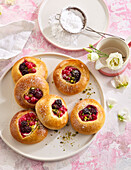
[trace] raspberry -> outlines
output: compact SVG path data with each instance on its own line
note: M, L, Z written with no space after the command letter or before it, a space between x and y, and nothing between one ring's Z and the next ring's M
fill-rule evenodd
M29 100L30 98L30 97L26 95L24 98L26 99L24 100Z

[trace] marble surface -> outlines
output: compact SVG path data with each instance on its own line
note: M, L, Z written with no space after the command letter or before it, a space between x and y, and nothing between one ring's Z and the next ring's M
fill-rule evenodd
M122 90L117 90L112 87L110 82L113 77L108 77L104 76L94 69L94 65L92 63L88 63L88 66L97 77L99 81L102 86L105 96L106 100L109 98L113 98L117 100L117 104L111 109L106 108L106 121L104 126L98 135L96 139L92 142L90 146L81 153L65 160L54 162L45 162L32 160L24 157L16 153L12 150L0 139L0 170L43 170L56 170L60 169L65 170L119 170L129 170L131 167L131 123L120 122L117 117L118 111L121 109L127 108L131 113L131 105L130 107L131 99L131 59L124 73L130 78L130 82L126 89ZM26 55L30 55L34 54L38 52L58 52L72 56L86 61L86 52L82 51L77 52L67 51L57 48L48 42L46 40L42 35L39 29L37 19L38 14L38 10L42 0L16 0L16 4L12 6L8 6L4 4L4 2L0 0L0 3L3 7L3 11L0 17L0 24L5 24L22 19L31 20L35 22L35 28L21 54L13 59L6 60L0 60L0 75L2 75L12 64L15 60L21 57ZM109 10L110 17L110 21L109 25L108 32L121 36L126 39L131 33L131 0L105 0Z

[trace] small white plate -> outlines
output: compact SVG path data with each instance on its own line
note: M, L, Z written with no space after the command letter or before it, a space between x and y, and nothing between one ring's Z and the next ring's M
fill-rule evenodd
M49 129L47 137L41 142L37 144L30 145L26 145L18 142L11 136L10 129L9 130L10 121L14 114L21 110L23 110L24 109L19 106L18 106L14 98L14 85L11 74L11 70L9 70L7 74L1 79L0 84L0 109L1 107L0 114L1 114L0 123L1 137L4 142L11 148L18 153L29 158L37 160L51 161L64 159L74 155L78 153L87 147L92 141L95 137L97 135L86 135L78 134L73 130L69 120L69 126L66 126L62 129L57 132L50 130ZM90 94L82 93L82 92L78 94L70 96L68 96L64 95L57 90L54 83L52 82L53 80L52 73L55 68L61 61L69 58L70 57L62 54L54 53L44 53L46 54L42 54L34 56L39 58L46 63L48 70L48 75L47 82L49 83L50 93L51 94L56 94L62 97L65 101L68 107L68 112L70 116L71 111L74 106L79 100L81 98L83 99L88 97L91 93L90 98L94 98L96 100L104 107L104 98L102 90L98 82L94 76L90 73L90 80L88 86L86 87L91 89L87 91L90 93Z
M44 37L51 43L60 48L68 50L80 50L84 48L89 46L89 44L96 44L101 38L100 36L94 33L89 32L85 31L84 32L79 34L78 37L72 35L70 39L67 34L60 36L58 35L60 34L58 31L56 36L54 37L52 34L51 26L49 23L49 19L52 15L59 14L60 14L62 9L68 7L68 6L77 7L79 8L86 14L88 22L88 26L98 31L105 32L107 29L109 22L109 15L107 7L103 0L76 0L78 1L70 0L53 0L55 1L49 0L44 0L40 8L38 16L38 21L40 28L41 31Z

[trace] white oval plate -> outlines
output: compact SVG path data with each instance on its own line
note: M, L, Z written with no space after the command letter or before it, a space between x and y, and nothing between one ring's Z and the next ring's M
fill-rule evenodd
M73 130L69 120L69 126L66 126L62 129L57 132L50 130L49 129L47 137L41 142L37 144L30 145L26 145L18 142L11 136L10 129L9 130L10 121L14 114L21 110L23 110L24 109L19 106L18 106L14 98L14 84L11 75L11 70L9 70L7 74L1 79L0 84L0 106L1 110L0 111L1 115L0 123L1 137L4 142L11 148L18 153L29 158L37 160L51 161L64 159L74 155L78 153L87 147L92 141L96 135L86 135L78 134ZM69 56L61 54L55 53L46 53L34 56L39 58L46 63L48 70L48 76L47 81L49 84L50 90L50 94L56 94L62 97L65 101L68 107L68 112L70 116L71 111L74 106L79 100L80 98L84 99L90 96L86 94L81 92L81 93L75 95L69 96L64 95L59 92L56 88L54 83L52 82L53 80L52 73L55 68L61 61L69 58ZM98 82L94 76L90 73L90 81L87 87L88 88L92 89L87 92L92 93L90 98L94 98L96 100L104 107L104 98L102 90Z
M60 38L58 37L59 32L57 32L57 36L58 38L56 38L53 36L52 35L51 26L49 23L49 19L52 15L56 14L60 14L61 10L66 7L70 6L74 6L79 8L86 14L88 22L88 26L98 31L105 32L108 26L109 22L109 15L107 7L103 0L76 0L78 1L70 0L53 0L55 1L49 0L44 0L40 8L38 16L38 21L40 28L41 31L44 37L51 43L60 48L68 50L80 50L84 48L89 46L89 44L96 44L101 38L100 36L94 33L89 32L85 31L84 32L79 34L77 39L75 40L74 41L75 37L67 38L67 33L65 37Z

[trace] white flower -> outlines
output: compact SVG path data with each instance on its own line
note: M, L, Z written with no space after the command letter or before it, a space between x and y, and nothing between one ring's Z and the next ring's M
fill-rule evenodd
M14 5L16 1L17 0L5 0L5 4L10 5Z
M108 99L107 101L107 105L111 110L117 102L115 99Z
M87 59L91 61L95 61L99 59L99 55L97 53L93 52L88 54L87 55Z
M118 119L121 121L130 122L131 120L130 114L129 113L127 109L122 109L124 110L120 110L118 114Z
M106 58L107 66L107 67L113 70L117 70L121 68L123 65L123 63L122 54L121 54L117 52L115 53L111 53L107 59Z
M111 82L112 86L118 89L122 87L126 87L125 88L127 87L129 83L129 79L126 75L122 74L122 75L117 76L112 79Z
M2 12L3 8L0 4L0 15L2 15Z
M102 68L107 67L102 63L101 63L100 59L98 59L95 64L95 69L98 70Z

